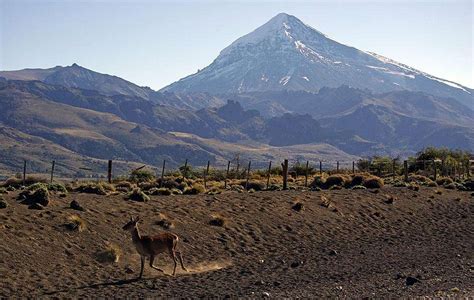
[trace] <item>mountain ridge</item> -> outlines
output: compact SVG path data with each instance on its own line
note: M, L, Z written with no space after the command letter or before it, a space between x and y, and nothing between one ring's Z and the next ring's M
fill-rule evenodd
M372 52L362 51L335 41L313 28L306 25L295 17L283 13L276 16L252 32L238 39L222 50L216 59L208 66L201 70L163 88L159 91L186 92L205 92L220 94L280 90L300 90L317 92L321 87L337 87L344 84L361 89L367 88L376 92L386 92L405 89L413 91L421 91L444 97L451 97L467 105L472 105L473 90L460 84L433 76Z

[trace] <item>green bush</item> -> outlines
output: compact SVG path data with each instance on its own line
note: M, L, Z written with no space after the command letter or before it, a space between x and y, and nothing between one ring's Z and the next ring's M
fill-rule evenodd
M154 172L150 170L146 169L141 169L139 170L135 170L130 173L129 180L132 182L146 182L153 181L155 178Z
M191 187L187 187L183 192L183 194L188 195L195 195L200 194L205 192L205 189L203 185L199 184L195 184Z
M19 200L22 200L22 203L30 205L37 203L41 204L42 206L46 206L50 203L48 189L45 187L37 187L36 189L32 190L26 190L20 193L18 197Z
M79 193L85 193L101 195L107 195L107 192L103 185L102 185L98 183L84 183L75 188L75 191Z
M146 202L150 200L150 197L143 192L140 188L134 188L128 195L128 199L134 201L142 202Z
M249 181L247 185L247 189L249 190L252 189L256 191L261 191L265 189L265 184L261 182L253 181ZM246 183L246 181L244 180L240 182L241 187L242 186L245 187Z

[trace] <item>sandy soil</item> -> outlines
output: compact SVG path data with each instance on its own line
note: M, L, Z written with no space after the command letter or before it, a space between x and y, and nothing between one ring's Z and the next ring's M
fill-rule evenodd
M471 193L442 189L442 195L436 194L434 188L422 188L417 192L402 188L385 187L376 193L366 190L339 190L318 192L300 191L241 193L228 193L215 196L154 196L149 203L141 203L124 200L123 195L103 196L72 193L65 198L54 196L51 204L44 210L30 210L15 200L16 192L3 196L10 206L0 211L0 298L16 296L76 297L80 296L99 297L202 297L206 296L271 297L385 297L450 295L455 296L474 296L474 198ZM190 270L188 274L179 269L176 277L166 276L146 266L143 280L136 280L139 270L139 257L133 247L129 233L121 229L130 214L140 215L143 221L141 231L145 234L156 233L163 229L156 223L162 213L175 224L171 231L180 236L184 261ZM118 244L123 252L118 263L100 263L97 255L108 243ZM78 214L86 223L86 229L80 232L69 231L65 226L68 216ZM163 254L155 263L169 274L172 268L172 259ZM208 225L212 214L219 214L228 222L222 227ZM72 199L79 201L87 210L82 212L68 208ZM301 202L304 209L298 212L292 209L294 202ZM321 206L322 195L331 201L330 207ZM418 282L407 286L407 277L417 278ZM393 203L385 203L388 196L396 197Z

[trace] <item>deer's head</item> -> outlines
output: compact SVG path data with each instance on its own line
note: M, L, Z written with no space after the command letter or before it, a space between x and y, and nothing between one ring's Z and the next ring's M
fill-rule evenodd
M139 217L133 218L134 217L130 217L130 221L123 226L123 230L131 231L131 230L135 229L139 221Z

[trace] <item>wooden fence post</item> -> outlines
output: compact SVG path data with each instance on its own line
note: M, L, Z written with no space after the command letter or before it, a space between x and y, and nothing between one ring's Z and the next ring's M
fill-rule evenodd
M186 177L187 171L188 159L185 160L183 175L183 181Z
M355 163L356 162L352 161L352 174L355 174Z
M163 160L162 168L161 177L160 184L160 188L162 188L163 187L164 177L165 170L166 160Z
M266 188L268 191L269 187L271 172L271 167L272 163L270 160L267 174L267 179Z
M288 188L287 184L288 176L288 159L285 159L283 165L282 163L283 174L282 172L283 178L283 190L287 190Z
M339 173L339 161L337 161L336 169L336 173Z
M392 161L392 177L395 178L396 176L396 162L394 158Z
M434 175L433 173L434 177L434 181L438 180L437 179L437 171L436 164L435 160L432 160Z
M108 160L108 171L107 175L108 179L108 183L112 183L112 160Z
M322 161L319 161L319 170L321 176L322 174Z
M54 160L52 161L51 172L50 182L52 185L54 177L55 162Z
M210 165L210 161L207 162L207 167L204 174L204 187L206 191L207 189L207 177L209 170Z
M225 184L224 188L227 189L227 182L229 174L230 167L230 163L232 162L228 161L227 167L225 180Z
M23 181L22 185L25 186L26 180L26 166L27 162L28 161L24 160L23 169Z
M308 160L306 164L305 177L305 187L307 187L308 178L309 166L309 162Z
M408 182L408 162L406 159L404 162L404 178L405 182Z
M246 180L245 189L248 190L248 186L250 174L251 162L252 161L249 161L248 166Z

